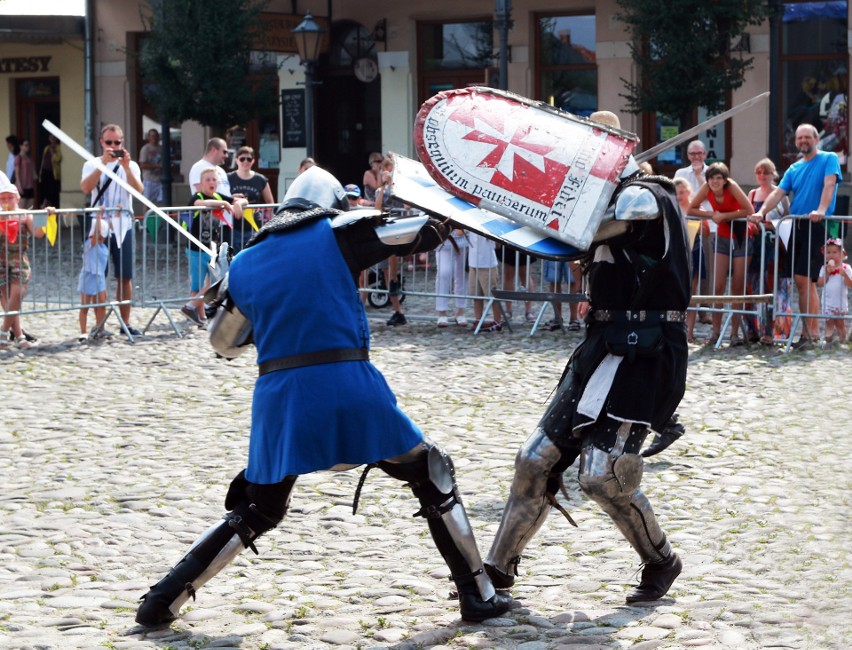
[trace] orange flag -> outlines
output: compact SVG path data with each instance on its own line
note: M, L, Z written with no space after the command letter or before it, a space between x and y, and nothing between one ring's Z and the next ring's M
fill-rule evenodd
M233 214L229 211L218 209L214 209L212 212L213 216L227 224L229 227L233 228Z

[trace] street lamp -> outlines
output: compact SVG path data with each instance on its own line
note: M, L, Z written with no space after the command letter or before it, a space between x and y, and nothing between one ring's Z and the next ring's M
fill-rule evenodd
M313 105L314 67L318 58L320 41L325 30L314 21L309 12L300 24L292 30L300 58L305 67L305 77L306 97L305 104L306 116L305 120L306 130L306 156L313 157L313 120L314 112Z

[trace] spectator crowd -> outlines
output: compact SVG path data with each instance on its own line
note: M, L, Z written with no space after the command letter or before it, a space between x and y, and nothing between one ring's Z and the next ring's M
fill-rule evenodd
M821 340L827 345L847 342L848 295L852 277L844 245L846 221L833 219L842 174L836 153L818 150L818 133L814 127L804 123L795 130L799 158L780 179L774 163L766 157L756 162L753 179L733 179L724 162L708 162L705 143L695 139L685 147L689 164L675 172L673 181L692 252L693 305L686 323L689 343L718 344L727 333L731 348L753 343L772 345L791 338L792 298L803 317L795 349L809 349ZM547 331L580 331L587 304L580 299L586 287L582 263L542 260L469 231L458 229L431 254L421 253L406 260L394 256L361 275L359 285L365 303L369 292L385 291L392 310L387 326L404 326L405 271L434 266L436 327L461 327L487 333L499 332L515 318L513 304L489 301L493 290L502 289L531 292L518 317L530 323L542 320L533 307L537 289L566 295L567 312L554 300L552 317L540 326ZM188 177L191 194L186 203L197 207L182 225L204 242L227 242L237 253L273 211L245 207L275 204L268 178L253 169L258 159L251 145L230 151L226 139L215 137L208 140L203 157L191 166ZM38 161L32 159L29 142L12 135L5 138L9 152L5 173L0 172L0 199L3 212L25 211L0 217L0 296L4 312L19 311L31 272L27 250L29 237L44 237L45 230L27 211L35 208L36 185L42 209L60 207L62 147L52 134ZM134 260L133 216L126 209L81 216L84 268L80 280L80 342L111 335L103 328L109 271L115 278L115 296L125 333L136 337L143 333L131 325ZM163 157L159 131L150 128L136 162L124 146L123 130L115 123L100 129L101 163L150 200L161 205ZM350 209L377 209L403 216L415 211L392 195L393 158L371 151L361 184L344 184ZM80 186L90 207L127 208L133 204L130 193L89 161L84 165ZM189 241L184 250L191 273L190 299L180 310L187 319L204 328L206 321L201 297L210 282L206 270L209 255ZM5 316L0 331L0 348L32 345L17 316ZM697 342L695 330L697 321L711 326L709 336ZM95 326L87 328L87 306L95 304ZM300 162L299 174L317 164L311 157ZM655 174L646 164L642 173Z

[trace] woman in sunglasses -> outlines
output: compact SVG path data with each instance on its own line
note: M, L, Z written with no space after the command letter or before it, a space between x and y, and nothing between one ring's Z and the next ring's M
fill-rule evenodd
M362 184L364 191L364 204L371 206L375 204L377 191L383 184L381 173L382 169L383 155L378 152L371 152L368 159L369 167L364 173Z
M228 175L232 196L243 195L248 201L248 205L265 204L271 204L275 202L266 176L257 172L252 169L255 159L254 149L249 146L242 146L237 150L236 157L237 169ZM240 221L238 226L235 222L232 244L235 252L242 250L243 242L248 240L252 234L250 227L244 221ZM262 225L264 215L255 213L258 226Z

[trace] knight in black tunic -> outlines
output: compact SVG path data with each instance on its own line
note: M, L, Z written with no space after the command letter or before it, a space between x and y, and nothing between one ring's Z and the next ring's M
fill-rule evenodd
M627 602L655 600L664 596L683 566L671 547L639 485L643 466L641 447L650 429L662 432L684 394L688 351L684 319L690 299L690 255L685 229L671 182L662 177L638 177L619 188L615 202L620 194L641 196L649 210L620 224L621 231L592 245L587 262L590 310L586 318L586 337L570 358L554 396L540 422L517 454L514 480L498 532L484 565L498 589L513 585L522 551L543 523L552 506L562 509L555 500L563 472L580 457L579 483L583 491L603 508L645 563L639 587L627 596Z

